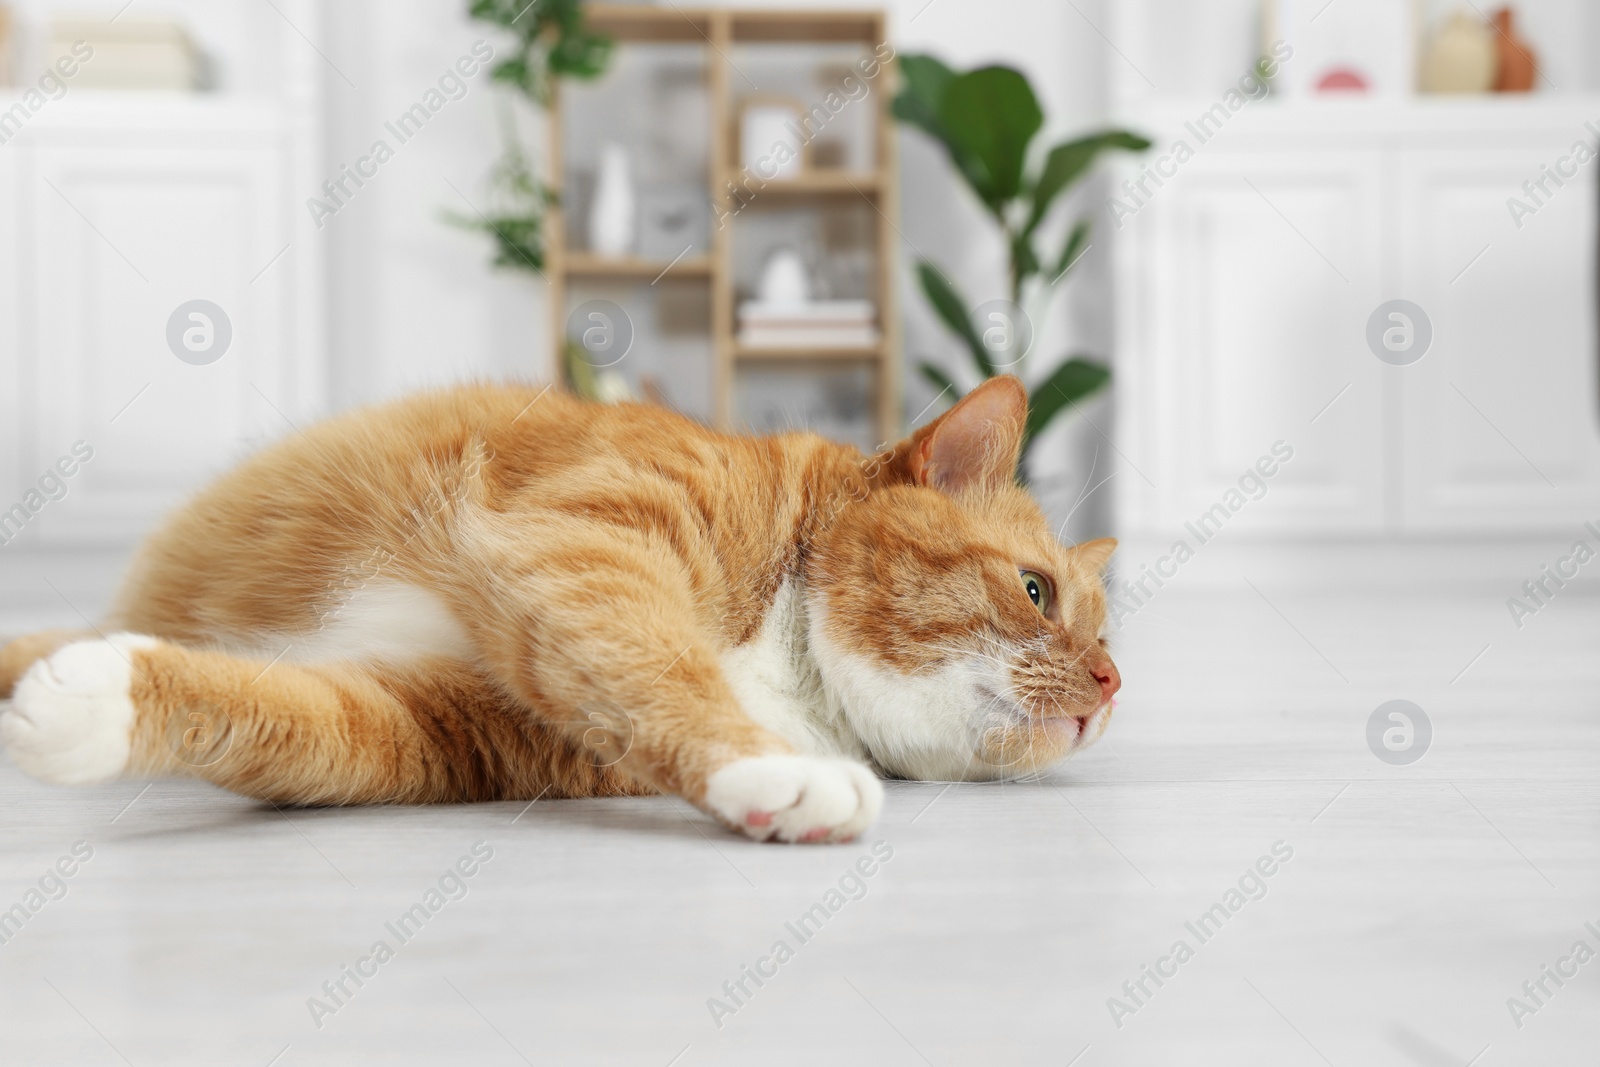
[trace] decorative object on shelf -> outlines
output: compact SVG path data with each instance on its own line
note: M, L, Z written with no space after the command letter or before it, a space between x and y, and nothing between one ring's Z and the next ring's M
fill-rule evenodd
M705 250L709 235L710 209L704 186L682 183L646 186L639 193L639 229L637 242L639 255L645 259L669 263L696 249Z
M1292 50L1274 81L1274 90L1288 97L1357 92L1386 96L1409 96L1414 91L1418 16L1417 5L1409 0L1340 0L1334 5L1322 0L1268 0L1263 7L1262 54L1277 54L1274 45Z
M881 334L876 325L877 312L873 302L866 300L824 300L804 302L762 300L742 302L738 310L739 329L738 342L741 347L796 350L842 348L869 348L881 342Z
M811 283L808 270L799 252L792 248L784 247L776 250L769 257L763 267L758 287L761 302L770 305L795 307L804 305L811 300Z
M1494 12L1492 19L1495 31L1498 65L1497 73L1493 86L1494 92L1527 92L1533 90L1537 74L1537 55L1516 29L1513 8L1503 7Z
M1454 13L1438 31L1430 42L1422 61L1422 89L1430 93L1482 93L1490 91L1495 82L1499 60L1494 31L1472 13L1462 10Z
M1315 86L1318 93L1343 92L1368 92L1372 87L1360 71L1348 68L1336 67L1324 73Z
M1109 130L1054 146L1037 175L1024 174L1030 145L1044 122L1041 108L1028 79L1012 68L992 66L958 74L933 56L902 56L903 87L893 103L893 114L941 142L955 167L1000 228L1011 259L1008 282L1010 317L1025 321L1024 304L1035 301L1040 312L1088 246L1089 219L1079 218L1057 254L1041 256L1036 234L1059 196L1085 175L1102 152L1114 150L1143 151L1150 141L1127 131ZM932 262L922 261L917 268L923 291L943 324L966 344L980 378L1011 372L1022 376L1026 347L1016 348L1014 339L1029 331L974 325L970 305ZM1041 431L1068 405L1103 388L1111 374L1103 364L1077 356L1061 363L1031 387L1023 455ZM935 364L924 361L919 368L925 378L957 399L965 392Z
M749 173L764 181L794 179L806 170L807 163L807 140L801 127L806 107L798 100L768 95L748 97L741 106L739 121L739 156L742 167Z
M589 219L590 249L604 256L621 257L633 252L636 229L636 202L630 170L630 159L627 149L621 144L609 142L602 147L596 190Z
M590 31L585 24L583 0L473 0L468 10L473 18L495 25L514 36L510 53L492 67L492 79L513 89L541 110L549 105L553 84L561 77L592 79L605 71L613 48L610 38ZM501 157L489 174L490 202L485 213L448 213L447 218L456 225L488 235L496 244L495 265L542 273L545 263L545 214L554 198L522 144L514 118L506 107L501 114L504 148Z
M60 59L75 59L74 43L85 42L93 49L93 61L79 64L75 87L105 90L130 90L193 91L201 87L203 68L202 57L182 24L174 20L126 18L115 22L89 19L62 19L52 23L46 50L46 64L53 67Z

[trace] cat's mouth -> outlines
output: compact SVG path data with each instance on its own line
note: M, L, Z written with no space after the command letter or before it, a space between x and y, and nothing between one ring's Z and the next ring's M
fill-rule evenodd
M979 685L977 689L982 713L992 724L996 719L1013 728L1038 731L1066 751L1074 751L1090 744L1103 733L1114 699L1085 712L1053 708L1035 713L1018 701L987 685Z
M1089 714L1079 718L1079 733L1074 743L1076 748L1080 749L1094 743L1104 733L1117 701L1113 697L1097 707Z

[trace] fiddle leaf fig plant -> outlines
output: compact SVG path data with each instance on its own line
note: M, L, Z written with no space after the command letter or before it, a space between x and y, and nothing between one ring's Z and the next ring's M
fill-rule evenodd
M1078 219L1056 248L1043 248L1040 230L1059 198L1086 175L1103 152L1143 150L1151 144L1146 138L1124 130L1107 130L1054 145L1035 166L1033 144L1044 123L1043 111L1027 78L1015 69L995 65L959 73L931 55L903 55L900 60L902 86L893 103L893 114L901 121L924 131L943 147L952 165L1000 229L1008 253L1007 308L980 305L981 316L932 261L918 263L918 281L936 316L967 347L979 379L1020 371L1032 335L1023 306L1032 301L1040 311L1086 250L1091 232L1088 218ZM1023 453L1063 408L1103 388L1111 378L1108 367L1082 355L1063 361L1031 387ZM964 392L938 365L924 361L919 369L926 380L959 398Z

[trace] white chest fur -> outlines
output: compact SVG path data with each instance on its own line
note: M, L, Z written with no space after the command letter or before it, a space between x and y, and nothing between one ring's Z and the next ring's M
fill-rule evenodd
M836 707L829 705L821 678L809 652L805 598L800 585L787 578L777 593L758 633L749 641L725 653L720 664L745 714L790 742L803 755L843 755L865 760L867 754Z

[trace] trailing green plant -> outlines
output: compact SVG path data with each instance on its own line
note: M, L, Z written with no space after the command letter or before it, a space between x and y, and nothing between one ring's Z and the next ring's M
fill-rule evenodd
M582 0L473 0L468 10L472 17L499 27L512 37L512 47L491 68L491 79L541 109L549 107L552 87L559 78L593 79L606 71L615 42L585 28ZM545 215L557 196L539 177L519 134L510 109L502 111L503 154L489 174L490 202L487 210L470 214L453 213L447 217L455 224L487 234L496 244L495 265L543 272L545 262Z
M556 200L555 194L538 176L519 139L514 117L507 106L500 111L504 149L489 174L489 198L484 210L474 209L474 213L446 212L447 220L460 227L484 233L495 242L496 253L492 263L497 267L525 269L540 272L545 266L544 226L547 210Z
M490 74L494 80L515 87L540 106L548 106L551 80L561 77L592 79L605 71L615 43L609 38L585 29L582 0L474 0L469 9L472 17L497 25L513 35L517 43L512 55L495 64Z
M1041 311L1089 245L1090 221L1078 218L1056 250L1041 249L1040 230L1058 199L1087 174L1101 153L1114 150L1142 151L1151 145L1146 138L1124 130L1108 130L1055 145L1036 167L1030 167L1033 140L1043 125L1043 112L1028 79L1014 68L990 66L959 73L931 55L900 56L903 85L892 104L895 117L924 131L942 145L955 168L1000 229L1008 252L1007 290L1011 305L1019 310L1032 301ZM980 379L1020 371L1026 349L1018 329L1000 329L1006 343L992 346L973 318L972 306L932 261L922 260L916 272L922 289L938 318L967 348ZM1066 407L1104 387L1111 377L1107 366L1082 355L1065 359L1031 388L1023 457L1035 439ZM924 361L918 369L929 382L959 398L964 392L938 365Z

